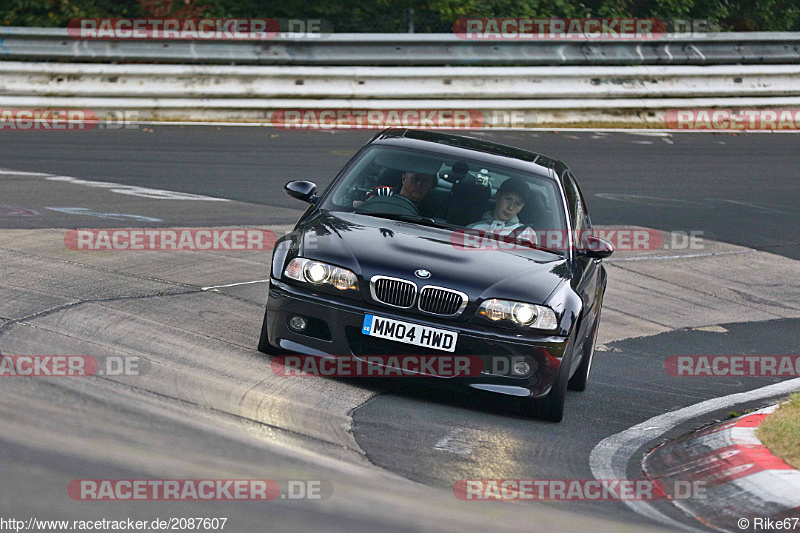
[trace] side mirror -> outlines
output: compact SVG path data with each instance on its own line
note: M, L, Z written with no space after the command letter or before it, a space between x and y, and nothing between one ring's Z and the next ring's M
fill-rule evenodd
M296 180L287 183L284 187L285 192L290 196L308 203L314 204L316 200L317 185L312 182L303 180Z
M614 251L614 247L608 242L598 237L592 236L586 236L584 240L584 246L579 249L579 253L588 257L596 259L601 259L609 257Z

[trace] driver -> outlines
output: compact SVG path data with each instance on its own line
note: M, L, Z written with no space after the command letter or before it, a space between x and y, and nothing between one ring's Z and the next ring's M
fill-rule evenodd
M433 175L414 172L404 172L401 176L401 187L398 194L408 199L413 202L423 216L427 216L425 206L421 205L423 201L434 186L437 178ZM367 193L367 200L374 197L381 196L392 196L396 193L390 186L379 186ZM353 202L353 207L358 207L364 202L358 201Z
M411 172L407 172L402 175L402 186L398 194L409 199L419 208L422 202L433 187L436 180L435 176L419 173Z

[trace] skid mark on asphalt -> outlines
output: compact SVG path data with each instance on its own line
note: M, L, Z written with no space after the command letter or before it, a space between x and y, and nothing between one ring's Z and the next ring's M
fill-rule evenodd
M58 312L63 311L87 304L97 304L136 299L141 299L189 294L198 292L200 291L191 291L168 292L160 292L149 294L145 294L125 296L118 296L103 298L99 298L80 300L71 302L38 311L20 318L10 319L6 322L0 324L0 336L6 330L10 329L11 325L21 324L25 325L29 321L47 316Z
M463 428L455 428L448 435L442 438L434 445L434 449L437 450L460 455L467 455L472 454L473 450L469 443L470 440L467 436L463 435L464 431Z

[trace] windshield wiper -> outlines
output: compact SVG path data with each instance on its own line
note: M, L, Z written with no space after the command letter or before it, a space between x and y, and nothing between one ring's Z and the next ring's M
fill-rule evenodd
M522 245L531 249L552 253L563 257L567 253L563 250L559 250L546 247L523 238L514 239L514 243Z
M362 212L356 211L357 214L381 218L416 223L421 225L449 229L460 229L460 228L441 222L437 222L434 218L417 215L391 213L369 212Z
M357 214L381 218L415 223L426 226L465 232L474 230L470 230L461 226L457 226L437 221L433 218L416 215L392 213L368 212L363 212L355 211ZM562 250L553 249L545 247L522 238L514 239L502 239L515 244L522 245L527 248L546 252L561 256L565 256L566 252ZM497 239L497 237L489 237Z
M530 248L533 249L542 251L550 253L561 256L565 256L566 254L565 250L560 250L548 248L534 243L530 243ZM521 241L524 242L526 241Z
M531 241L523 237L515 237L509 234L503 235L498 235L491 232L491 230L479 230L460 228L459 229L465 232L477 232L477 236L481 236L481 242L484 243L484 239L491 241L501 241L533 250L541 251L554 254L561 256L565 256L566 252L563 250L548 248L540 244Z

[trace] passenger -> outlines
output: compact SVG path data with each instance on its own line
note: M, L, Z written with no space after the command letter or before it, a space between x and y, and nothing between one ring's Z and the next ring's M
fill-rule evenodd
M539 241L534 231L529 227L521 223L517 215L522 210L529 198L530 190L526 181L520 178L511 177L502 183L495 196L495 205L493 211L486 211L480 221L468 225L467 229L489 230L498 236L505 236L513 234L518 238L525 239L535 244Z

